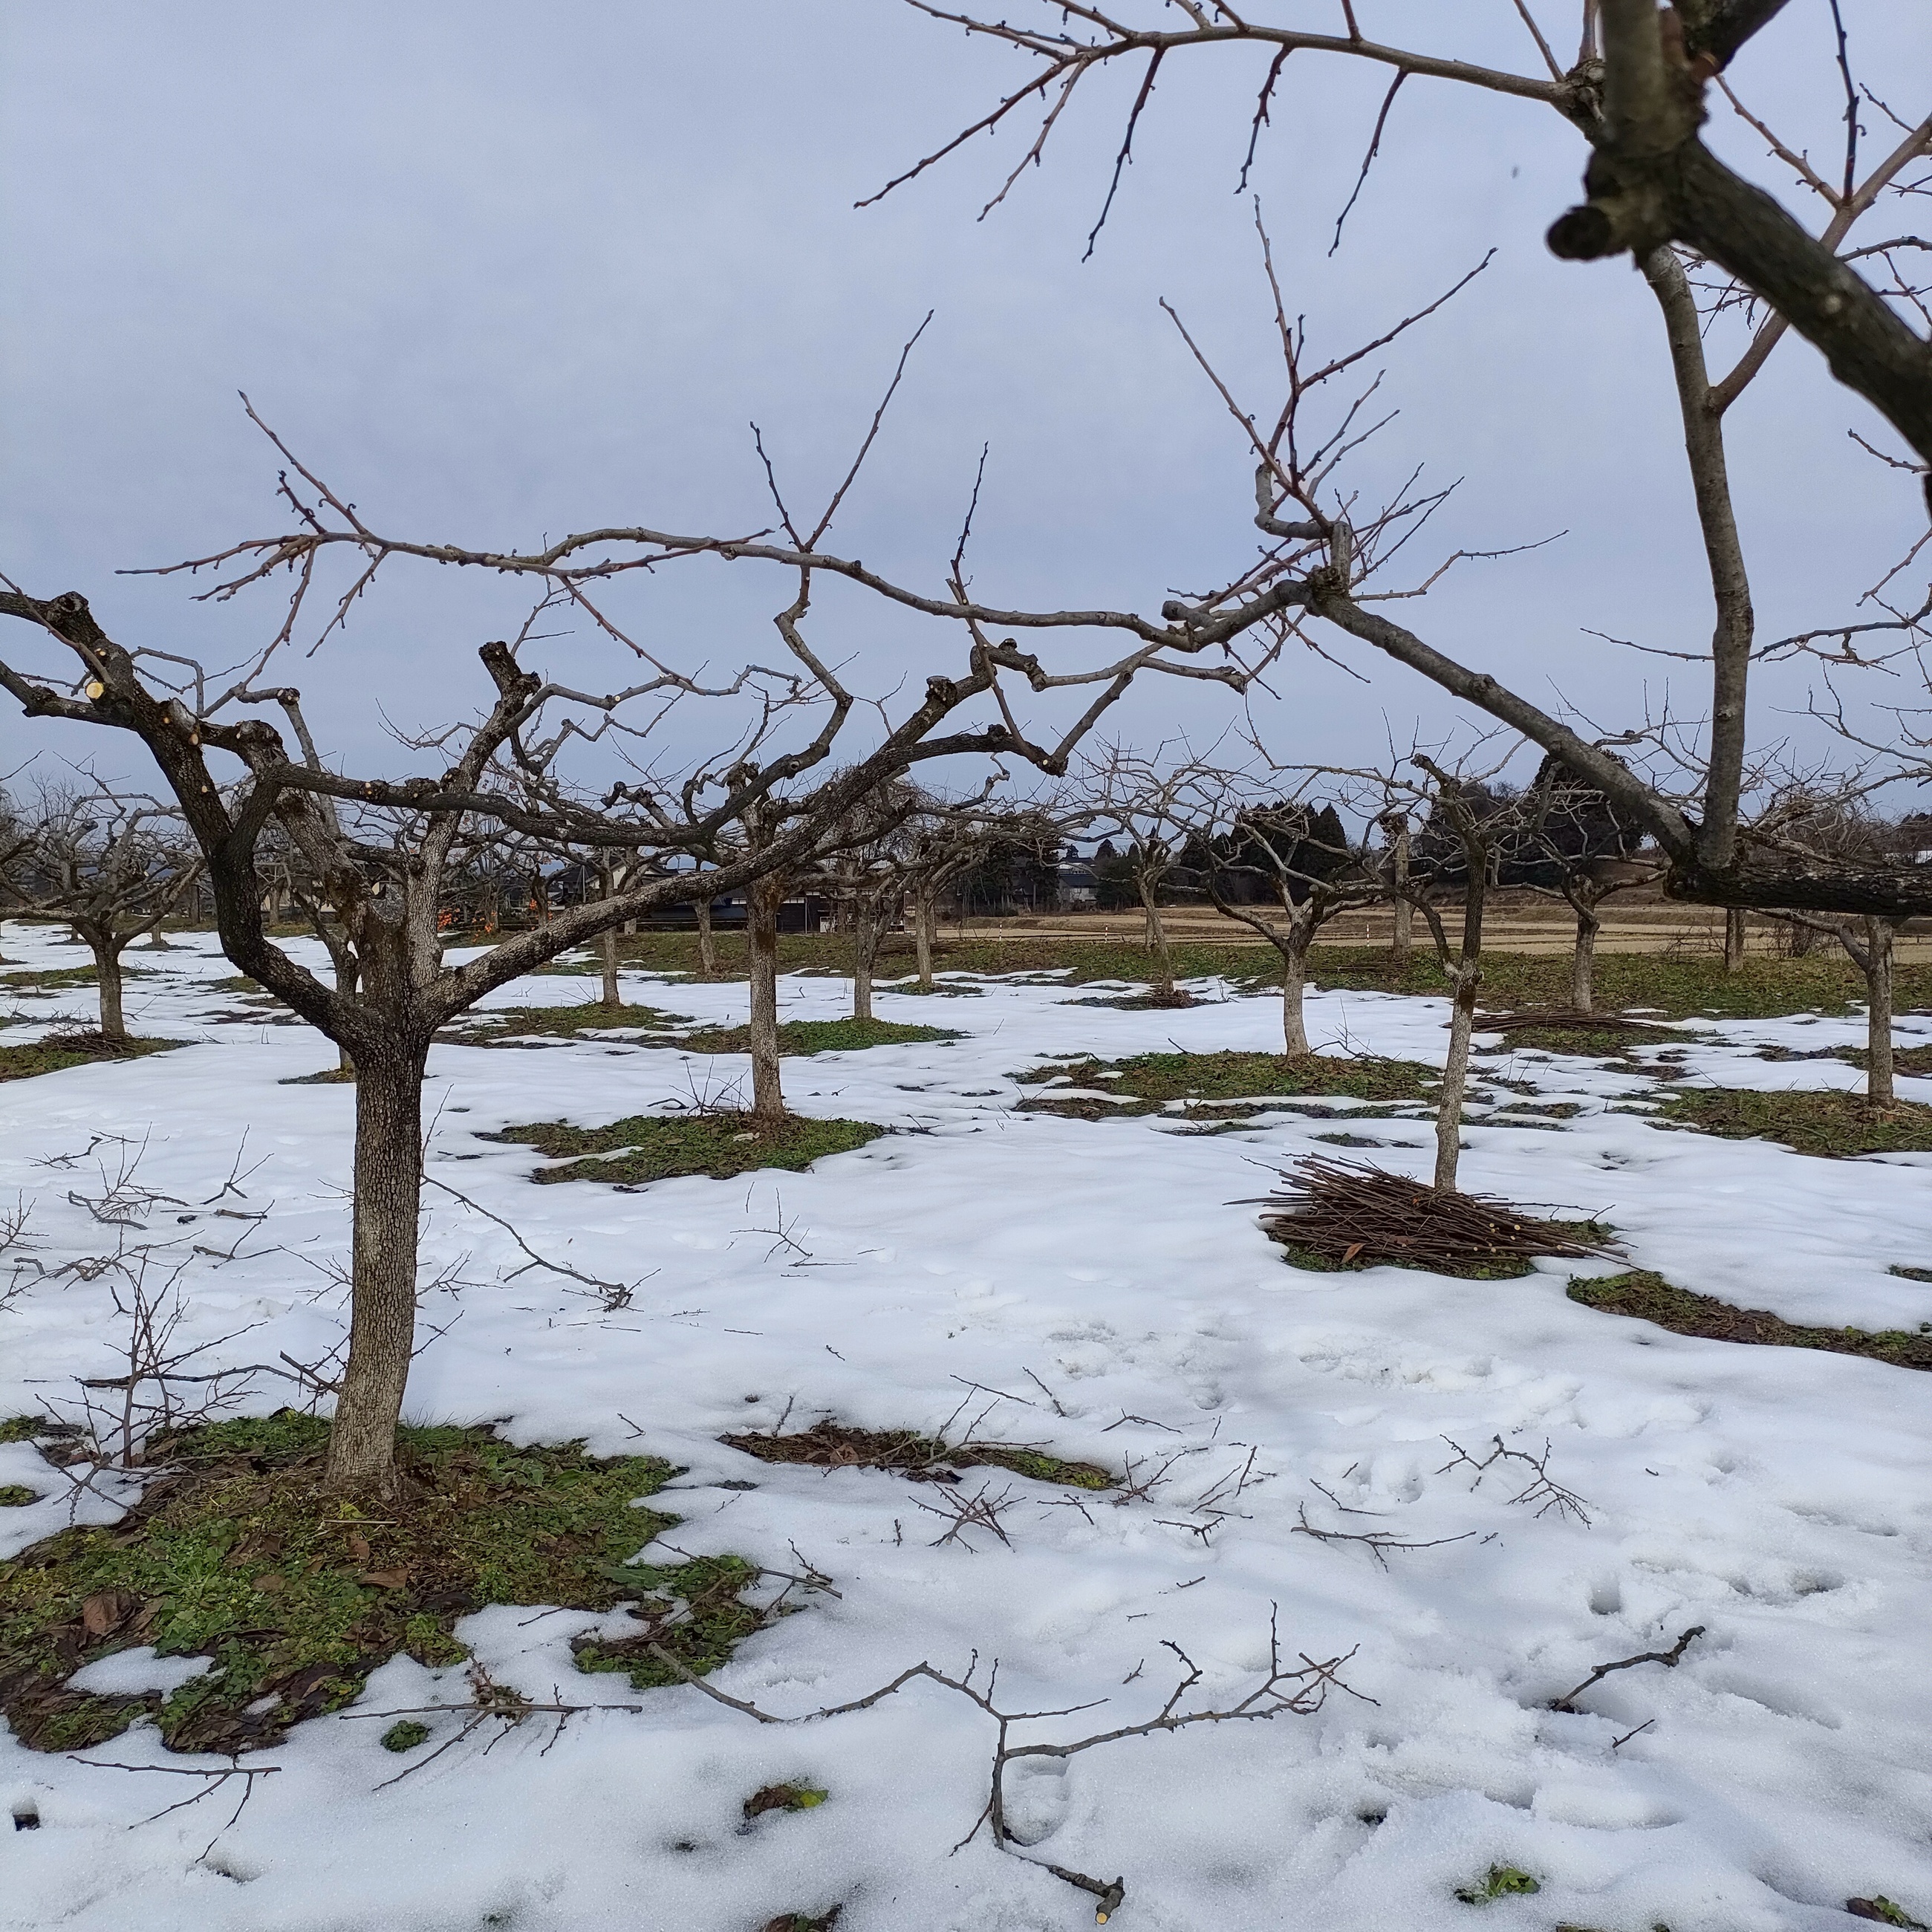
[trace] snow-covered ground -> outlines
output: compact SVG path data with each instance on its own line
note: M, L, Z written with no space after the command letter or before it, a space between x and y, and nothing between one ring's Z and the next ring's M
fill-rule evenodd
M1179 1136L1158 1118L1093 1124L1015 1113L1012 1075L1054 1054L1279 1048L1276 1002L1231 996L1184 1011L1122 1012L1069 1004L1094 989L991 982L974 998L879 998L880 1016L958 1028L962 1040L786 1062L794 1106L906 1129L808 1172L613 1189L529 1185L532 1151L476 1138L511 1121L614 1120L742 1078L744 1065L603 1042L434 1051L428 1173L511 1221L539 1253L638 1290L620 1313L534 1270L502 1228L446 1196L429 1206L423 1350L410 1413L673 1460L679 1549L816 1564L838 1589L746 1644L716 1684L782 1714L850 1700L922 1659L951 1673L997 1658L1004 1708L1094 1709L1021 1727L1016 1737L1063 1740L1153 1716L1178 1676L1172 1642L1202 1666L1192 1702L1237 1701L1266 1669L1271 1615L1290 1658L1353 1653L1324 1708L1020 1762L1008 1775L1011 1820L1034 1858L1127 1882L1120 1927L1409 1932L1477 1926L1732 1932L1846 1924L1846 1899L1880 1892L1932 1920L1932 1698L1925 1607L1932 1568L1932 1378L1855 1358L1684 1340L1569 1302L1562 1263L1516 1282L1297 1271L1257 1230L1250 1198L1334 1124L1275 1112L1250 1132ZM234 1792L137 1828L188 1780L91 1767L0 1741L0 1797L42 1822L0 1837L0 1925L208 1932L753 1932L777 1912L844 1907L839 1932L1012 1932L1090 1924L1092 1900L980 1838L954 1853L984 1803L994 1727L962 1698L919 1683L862 1713L800 1728L766 1726L688 1688L647 1693L645 1709L476 1737L401 1783L370 1722L319 1719L248 1764L280 1767L210 1850ZM142 1217L184 1263L188 1340L248 1328L226 1360L313 1359L340 1339L352 1091L279 1083L333 1061L308 1028L238 1020L205 942L130 955L134 1028L196 1042L173 1054L0 1087L0 1202L25 1196L43 1261L100 1250L108 1234L77 1202L140 1150L139 1183L173 1197ZM1484 1066L1586 1108L1555 1131L1472 1121L1465 1186L1616 1223L1630 1259L1684 1286L1808 1322L1915 1328L1932 1317L1932 1288L1887 1271L1932 1262L1932 1160L1829 1161L1655 1127L1630 1112L1654 1087L1588 1061L1518 1056ZM989 1434L1166 1479L1125 1504L999 1475L1008 1536L938 1546L931 1491L883 1473L766 1466L718 1444L721 1432L790 1420L937 1428L965 1398ZM109 1366L116 1327L106 1286L66 1279L0 1313L0 1415L33 1408ZM534 1696L626 1696L622 1679L575 1674L568 1642L599 1618L497 1606L458 1626L496 1676ZM1856 1020L1718 1024L1690 1048L1693 1075L1733 1085L1851 1086L1843 1064L1758 1059L1759 1046L1858 1044ZM1443 1003L1324 992L1310 1001L1316 1041L1440 1062ZM1521 1484L1444 1466L1500 1435L1582 1499L1588 1518L1511 1504ZM399 1659L371 1678L363 1712L464 1698L464 1681ZM741 1019L745 991L634 978L630 996L705 1018ZM1703 1624L1680 1666L1618 1672L1561 1715L1546 1707L1600 1663L1664 1646ZM742 1822L746 1796L788 1778L828 1790L820 1808ZM1365 1123L1390 1167L1427 1174L1426 1124ZM1534 1874L1540 1892L1472 1907L1453 1895L1498 1863ZM52 1500L0 1514L6 1554L66 1520ZM788 1017L835 1016L845 983L789 978ZM1433 1544L1388 1556L1300 1534L1302 1522ZM241 1152L246 1209L266 1220L217 1220L209 1204ZM180 1766L140 1727L92 1757ZM48 1486L34 1450L0 1447L0 1481ZM14 928L10 956L65 965L84 955ZM498 1003L586 998L584 981L543 977ZM44 1009L85 1018L86 990Z

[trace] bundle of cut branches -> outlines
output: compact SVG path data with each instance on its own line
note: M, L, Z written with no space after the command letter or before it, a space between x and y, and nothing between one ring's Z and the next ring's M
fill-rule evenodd
M1610 1232L1592 1222L1561 1222L1531 1216L1505 1202L1434 1187L1361 1164L1310 1156L1281 1172L1286 1186L1267 1198L1260 1225L1270 1238L1322 1265L1353 1268L1394 1262L1453 1273L1525 1262L1534 1256L1586 1257L1608 1245Z
M1531 1030L1573 1030L1598 1032L1648 1032L1655 1029L1655 1021L1631 1018L1618 1014L1591 1012L1571 1008L1519 1010L1495 1013L1478 1013L1474 1028L1478 1034L1502 1034Z

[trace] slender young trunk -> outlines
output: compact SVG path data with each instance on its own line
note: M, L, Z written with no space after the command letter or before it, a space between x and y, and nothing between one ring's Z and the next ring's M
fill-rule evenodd
M1394 828L1392 855L1393 880L1397 892L1394 904L1391 961L1398 974L1406 974L1412 952L1414 912L1413 904L1406 896L1409 868L1409 826L1405 814Z
M936 923L936 909L932 897L922 895L914 898L914 928L919 986L922 992L932 992L934 986L933 969L934 928Z
M852 911L852 961L854 981L854 1019L868 1022L872 1020L873 965L878 940L879 910L868 902L854 904Z
M91 938L87 940L94 956L97 972L100 1012L100 1030L105 1039L112 1042L125 1042L128 1037L124 1018L122 976L120 957L121 948L110 938Z
M712 902L707 898L695 902L700 973L707 979L715 976L718 969L715 934L712 923Z
M1724 958L1724 968L1727 974L1739 971L1744 963L1746 932L1744 910L1733 907L1726 910Z
M1436 1152L1433 1185L1438 1190L1454 1191L1456 1186L1462 1114L1480 975L1480 964L1466 960L1454 968L1450 1036L1436 1125Z
M762 1126L782 1124L787 1116L781 1084L777 1015L777 920L784 889L782 879L769 876L754 882L748 890L748 947L749 972L751 1054L753 1078L752 1120Z
M1894 928L1891 922L1869 914L1864 920L1864 958L1860 962L1867 980L1868 998L1868 1103L1874 1107L1889 1109L1896 1106L1892 1035Z
M147 950L173 950L170 943L166 938L160 924L158 922L150 932Z
M1172 998L1174 990L1171 948L1165 928L1160 917L1154 891L1144 882L1139 888L1147 929L1147 944L1155 955L1158 993Z
M392 1495L396 1489L396 1431L412 1357L416 1304L416 1268L422 1170L421 1121L422 1085L427 1046L394 1044L365 1054L358 1069L352 1245L352 1310L350 1352L330 1434L325 1488L333 1493Z
M1292 922L1281 950L1282 964L1283 1024L1286 1058L1294 1059L1307 1055L1311 1051L1306 1032L1304 1004L1306 957L1313 937L1312 927L1305 928L1298 922Z
M602 988L601 1004L607 1008L620 1009L623 1006L619 977L618 935L615 926L606 928L600 938L602 967Z
M1592 908L1576 904L1576 931L1571 972L1570 1003L1574 1010L1587 1013L1593 1011L1593 957L1602 922Z
M360 961L352 947L345 942L338 950L332 949L335 990L346 995L352 995L358 988ZM346 1046L338 1042L338 1071L353 1076L356 1064Z
M1438 1104L1436 1132L1436 1157L1433 1186L1450 1192L1456 1189L1460 1147L1461 1118L1481 974L1482 928L1488 882L1489 854L1465 819L1457 828L1463 835L1468 874L1465 890L1463 925L1460 958L1451 968L1452 1013L1450 1042Z

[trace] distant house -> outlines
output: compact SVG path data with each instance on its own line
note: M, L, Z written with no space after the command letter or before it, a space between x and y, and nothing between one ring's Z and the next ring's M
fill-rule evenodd
M1082 910L1093 908L1097 901L1097 882L1094 864L1070 848L1058 868L1058 897L1063 910Z

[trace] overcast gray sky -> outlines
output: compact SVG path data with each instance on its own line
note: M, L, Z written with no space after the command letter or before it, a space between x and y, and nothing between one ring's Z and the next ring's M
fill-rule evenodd
M271 592L220 608L190 602L184 582L115 576L283 527L273 458L235 400L238 389L379 527L430 540L524 548L572 528L632 521L693 531L753 529L770 515L746 424L761 423L789 494L810 504L843 470L906 334L936 310L869 469L837 526L844 553L937 588L984 442L992 447L974 554L979 592L1008 604L1138 606L1232 574L1252 552L1250 464L1238 435L1156 304L1165 294L1256 408L1277 396L1249 204L1234 192L1262 59L1245 50L1169 62L1094 259L1081 261L1138 70L1102 77L1004 208L975 220L1026 136L986 138L875 208L852 204L990 104L1024 63L887 0L388 0L302 9L223 0L0 0L0 338L4 352L0 568L36 594L80 588L119 638L230 662L279 620ZM1546 255L1542 231L1575 194L1581 144L1548 109L1418 81L1406 88L1340 253L1326 254L1384 82L1344 62L1291 61L1255 174L1288 290L1319 348L1353 346L1496 250L1493 266L1444 313L1373 362L1400 416L1361 464L1366 490L1414 466L1460 489L1416 551L1414 578L1444 553L1568 534L1528 556L1461 566L1404 620L1547 703L1561 694L1617 726L1662 690L1697 708L1690 670L1601 644L1586 628L1696 650L1710 623L1658 321L1628 264L1567 267ZM1730 424L1762 636L1838 619L1916 533L1916 490L1856 449L1846 430L1897 443L1798 342L1786 341ZM381 725L434 723L476 699L476 644L515 625L514 587L406 564L300 674L328 750L352 769L406 766ZM1332 639L1365 682L1306 654L1285 664L1257 716L1284 758L1358 759L1450 715L1431 689ZM616 605L654 645L719 667L772 654L782 578L706 564L624 592ZM1735 69L1745 97L1829 153L1839 112L1824 0L1797 0ZM858 596L827 593L815 637L871 692L957 661L947 639ZM1370 32L1442 43L1532 73L1537 58L1508 0L1358 0ZM1847 0L1856 56L1880 89L1932 70L1924 8ZM1180 726L1211 738L1226 700L1164 681L1121 707L1114 729L1147 745ZM580 637L547 643L537 661L574 681L607 682L609 661ZM81 732L8 717L4 746L83 755ZM1795 202L1757 141L1720 128L1724 150ZM1763 736L1803 694L1790 675L1764 680ZM1278 16L1330 25L1328 0L1281 0ZM1559 50L1574 41L1570 8L1539 4Z

